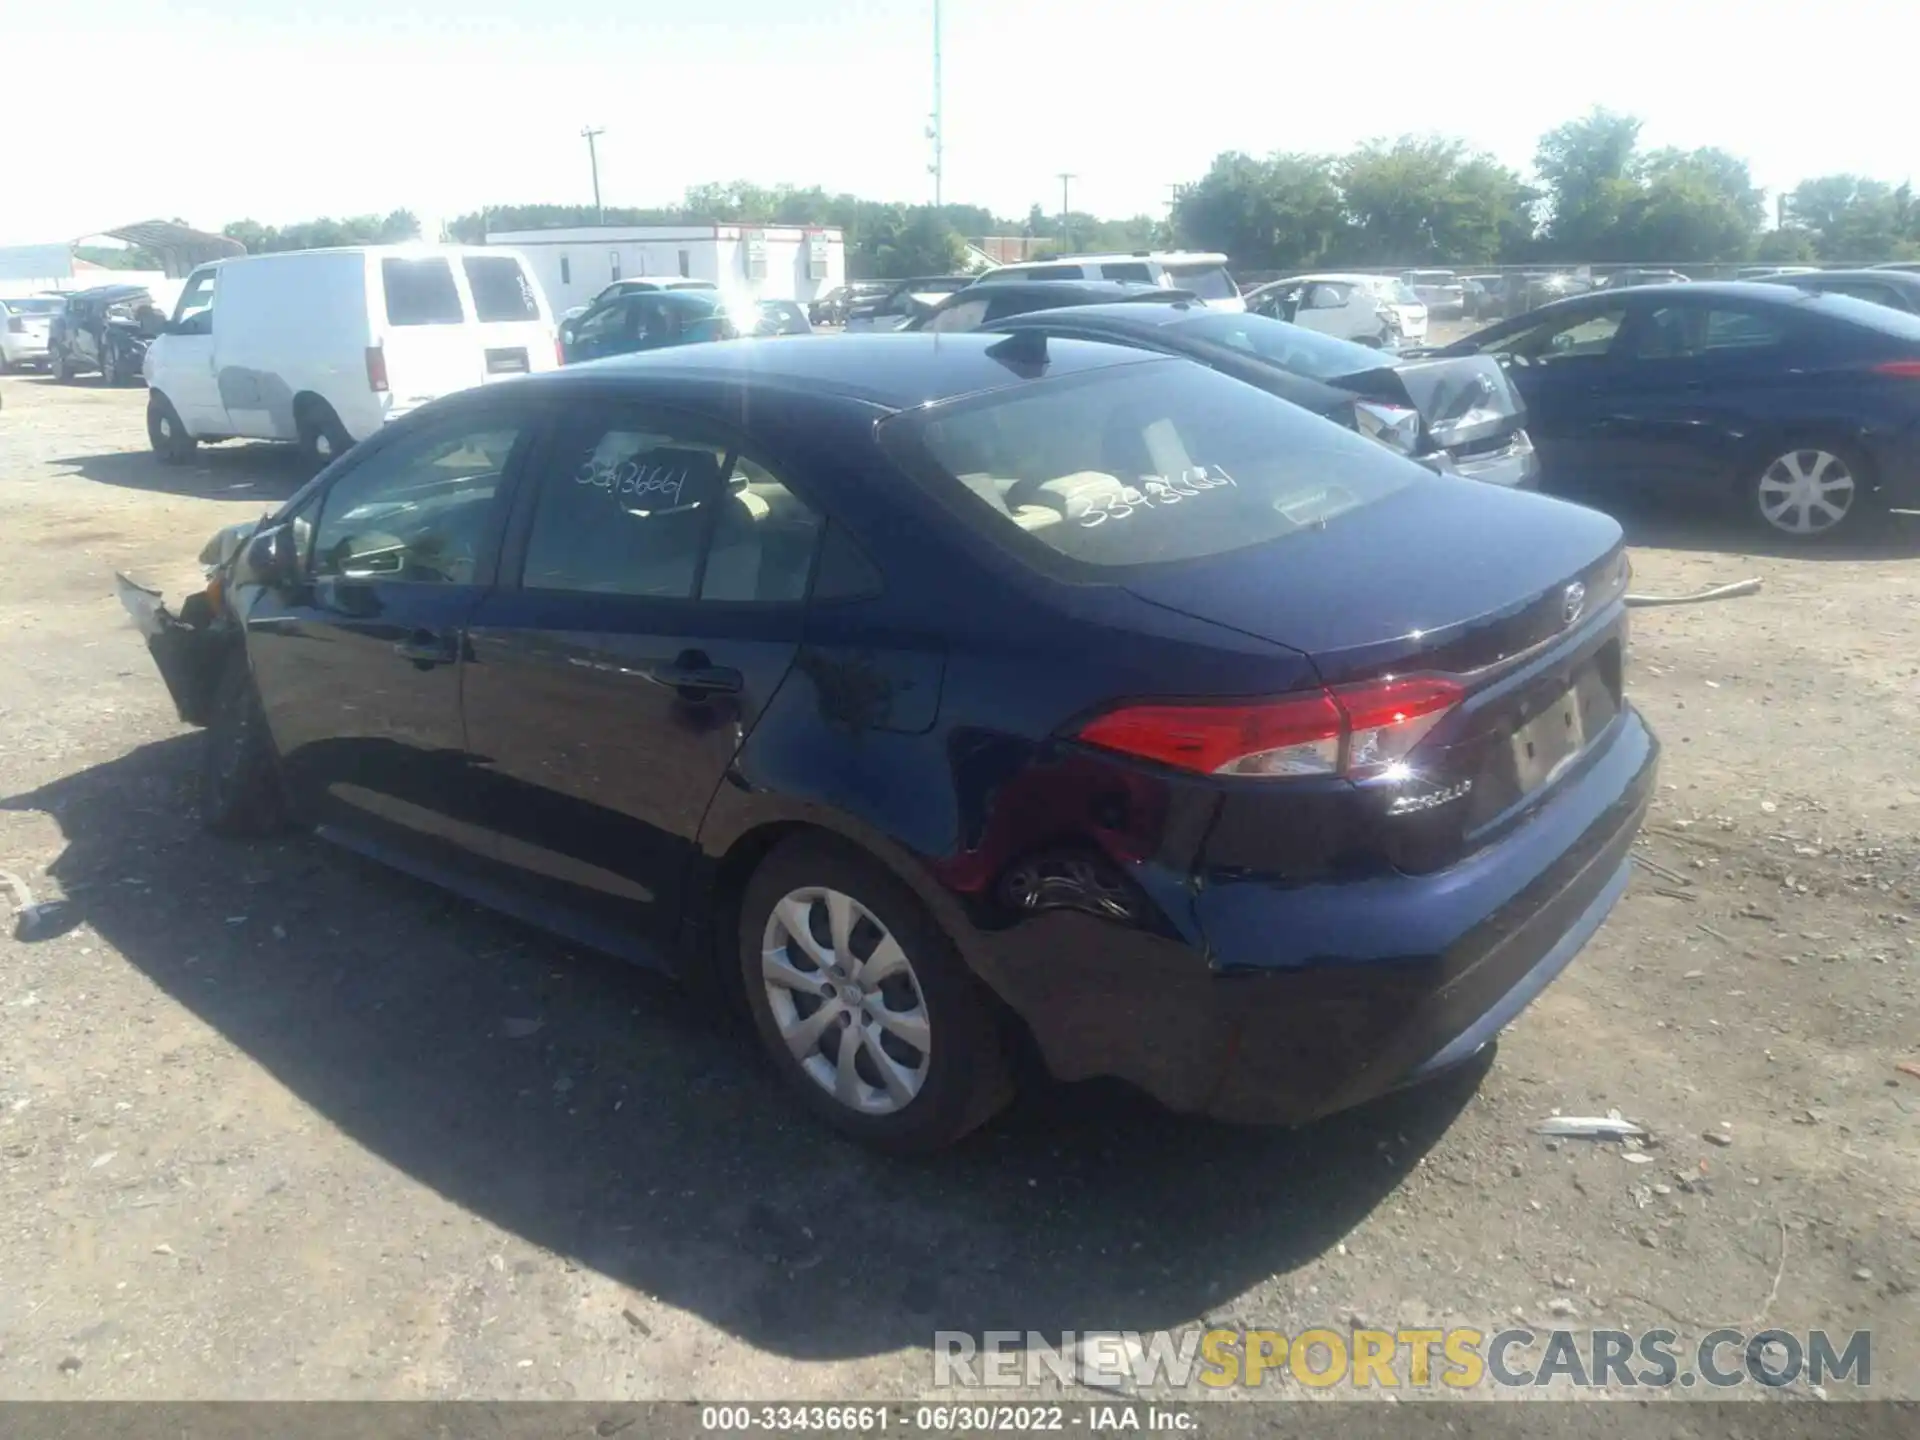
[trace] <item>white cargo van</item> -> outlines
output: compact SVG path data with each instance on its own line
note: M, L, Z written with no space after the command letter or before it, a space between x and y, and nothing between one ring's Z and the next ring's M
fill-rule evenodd
M378 430L384 423L442 395L505 377L556 368L558 357L553 316L529 265L511 249L417 245L329 249L235 258L199 268L189 276L170 321L148 349L144 368L149 387L148 428L153 448L165 461L183 461L199 441L246 438L294 441L323 462Z

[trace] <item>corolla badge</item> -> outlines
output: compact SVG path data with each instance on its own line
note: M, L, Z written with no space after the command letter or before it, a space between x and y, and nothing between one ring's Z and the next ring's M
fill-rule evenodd
M1562 615L1563 625L1570 626L1579 619L1584 610L1587 592L1584 583L1575 582L1567 587L1562 596Z

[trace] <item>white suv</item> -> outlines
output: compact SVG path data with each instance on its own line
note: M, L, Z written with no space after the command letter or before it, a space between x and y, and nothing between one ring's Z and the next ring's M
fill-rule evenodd
M1238 311L1245 309L1238 287L1226 269L1227 255L1218 252L1137 252L1129 253L1074 255L1002 266L982 274L975 283L982 284L1005 281L1088 280L1128 281L1187 291L1198 297L1211 309Z
M1254 312L1357 343L1387 349L1425 344L1428 326L1428 309L1407 285L1390 276L1325 273L1295 276L1267 284L1248 294L1247 303Z

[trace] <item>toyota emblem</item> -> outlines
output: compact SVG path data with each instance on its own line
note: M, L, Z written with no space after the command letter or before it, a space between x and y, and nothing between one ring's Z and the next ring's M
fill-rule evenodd
M1570 626L1576 622L1583 613L1587 589L1583 583L1575 582L1567 587L1563 594L1562 609L1563 625Z

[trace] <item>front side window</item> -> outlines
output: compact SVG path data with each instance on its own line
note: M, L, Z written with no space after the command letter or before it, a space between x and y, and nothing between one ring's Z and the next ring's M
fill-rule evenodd
M963 517L1038 564L1099 571L1199 558L1258 545L1313 528L1425 479L1425 472L1381 447L1298 407L1206 367L1177 360L1118 364L1092 373L1035 382L890 418L881 427L882 442L909 473L919 477Z
M540 318L539 305L531 282L518 260L510 256L465 256L462 262L473 298L477 320L484 322L513 322L536 321Z
M412 259L388 257L381 260L381 267L388 323L396 327L463 324L465 319L464 309L447 259L440 257Z
M211 269L193 274L182 291L173 317L175 326L182 334L210 334L212 330L213 307L216 272Z
M378 449L330 485L322 501L312 549L312 574L316 579L451 584L474 584L503 472L524 430L517 425L466 418L415 434Z
M1623 307L1571 316L1559 316L1525 327L1500 339L1488 342L1480 352L1524 364L1548 364L1568 360L1603 358L1611 353L1627 314Z
M584 419L561 439L559 462L547 476L537 501L521 583L528 589L688 601L780 603L804 599L820 521L770 470L731 446L671 419L616 414L597 422Z

